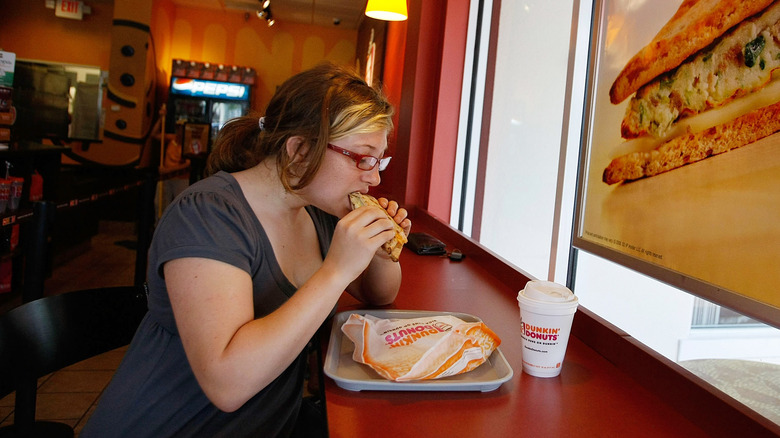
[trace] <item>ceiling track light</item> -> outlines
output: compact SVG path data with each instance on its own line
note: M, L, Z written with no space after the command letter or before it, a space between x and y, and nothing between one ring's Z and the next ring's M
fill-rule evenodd
M275 20L272 15L270 8L270 0L260 0L262 8L262 10L257 10L256 14L258 18L266 20L268 27L274 26Z

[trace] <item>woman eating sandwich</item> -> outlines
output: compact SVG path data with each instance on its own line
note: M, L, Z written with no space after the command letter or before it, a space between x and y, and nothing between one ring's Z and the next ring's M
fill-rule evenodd
M401 282L401 268L381 247L396 236L395 223L408 235L412 226L406 211L393 201L379 199L380 207L351 209L348 193L365 192L379 183L393 110L384 96L348 70L327 63L293 76L278 88L262 118L246 116L229 121L220 131L207 165L210 176L189 187L168 208L158 224L148 257L149 310L113 379L80 436L85 437L289 436L293 433L301 403L307 343L330 314L344 290L369 305L383 305L394 301Z

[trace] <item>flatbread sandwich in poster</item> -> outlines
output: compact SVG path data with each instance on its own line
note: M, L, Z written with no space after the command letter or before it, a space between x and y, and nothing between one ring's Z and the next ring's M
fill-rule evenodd
M617 77L610 90L611 104L618 104L631 97L621 125L621 135L627 141L641 142L643 146L637 150L614 158L603 172L603 182L610 184L650 177L754 142L780 130L780 81L775 80L775 72L780 66L780 1L756 0L684 0L675 14L663 27L656 36L629 61Z

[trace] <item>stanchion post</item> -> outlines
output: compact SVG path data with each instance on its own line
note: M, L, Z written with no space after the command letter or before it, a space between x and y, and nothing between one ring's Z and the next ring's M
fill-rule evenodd
M151 241L155 219L154 199L158 173L151 171L146 172L144 178L139 195L139 206L138 210L139 214L138 238L134 281L136 286L142 286L146 279L146 271L148 260L148 251Z
M54 217L54 206L51 202L42 201L33 203L33 217L29 236L26 240L24 283L21 302L25 303L44 297L44 281L46 274L47 258L49 254L49 231Z

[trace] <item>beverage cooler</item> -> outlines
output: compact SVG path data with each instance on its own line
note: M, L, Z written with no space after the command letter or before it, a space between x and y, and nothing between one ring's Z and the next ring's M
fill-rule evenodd
M182 142L183 152L197 154L209 152L219 130L228 120L245 115L249 112L252 91L257 75L254 68L179 59L174 59L171 71L171 86L168 92L168 112L165 124L167 133L178 133Z
M166 132L176 132L177 125L183 129L184 137L182 146L185 151L196 154L208 152L219 130L228 120L247 114L250 104L251 86L244 84L214 81L181 77L172 77L169 93L169 100L166 124Z

